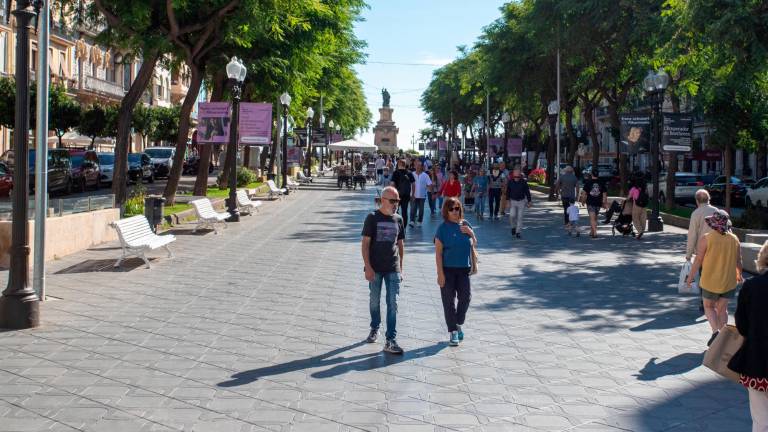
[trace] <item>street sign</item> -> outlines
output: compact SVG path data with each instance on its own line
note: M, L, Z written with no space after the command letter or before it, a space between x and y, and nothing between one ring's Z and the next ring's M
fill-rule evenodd
M671 152L689 152L692 150L693 132L693 116L689 114L663 113L662 143L662 147L664 151Z

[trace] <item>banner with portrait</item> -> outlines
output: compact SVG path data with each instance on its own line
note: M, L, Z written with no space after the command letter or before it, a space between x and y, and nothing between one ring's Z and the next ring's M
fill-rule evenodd
M651 125L651 120L650 115L639 113L620 114L620 151L626 154L633 155L641 153L646 153L650 151Z
M226 144L229 140L229 128L231 119L230 114L230 104L227 102L208 102L198 104L198 124L197 128L198 134L198 143L205 143Z
M507 141L507 150L508 156L513 157L520 157L522 154L522 146L523 142L522 138L509 138Z
M488 153L489 157L493 158L503 153L503 147L504 143L503 138L489 138L489 144Z

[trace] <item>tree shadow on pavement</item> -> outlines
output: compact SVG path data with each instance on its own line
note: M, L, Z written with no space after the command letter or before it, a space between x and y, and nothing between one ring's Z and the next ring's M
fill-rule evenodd
M702 365L704 352L701 353L686 353L680 354L663 361L659 362L657 357L651 358L639 372L636 376L639 381L652 381L670 375L679 375L690 371Z
M371 353L360 354L348 357L344 356L335 357L339 354L368 344L362 341L332 350L320 355L256 369L240 372L233 375L231 380L219 383L219 387L236 387L256 381L260 378L300 371L307 369L331 366L330 369L313 373L311 376L315 378L328 378L336 376L352 371L363 371L376 369L418 358L434 355L444 348L445 344L439 344L407 351L402 355L393 355L378 351Z

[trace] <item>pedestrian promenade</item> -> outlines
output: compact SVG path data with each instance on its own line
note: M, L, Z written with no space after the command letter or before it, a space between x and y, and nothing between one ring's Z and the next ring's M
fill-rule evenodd
M127 261L122 272L111 267L120 252L113 243L49 263L48 292L54 299L42 304L42 328L0 333L0 431L378 431L430 432L447 431L746 431L751 427L746 391L700 366L710 331L693 297L680 297L675 289L686 237L677 230L645 236L642 241L610 236L610 228L602 226L599 239L569 238L562 230L561 208L537 193L521 240L511 239L506 221L477 221L469 214L479 239L480 273L472 278L473 296L461 346L449 348L436 279L432 236L440 220L427 214L423 227L409 228L406 240L405 273L399 300L398 341L407 352L401 357L381 353L383 343L364 344L368 331L368 294L360 254L360 233L365 214L373 208L374 189L337 191L320 185L261 207L261 212L214 234L192 234L192 225L175 228L174 259L156 252L149 271L136 258ZM7 271L0 276L4 287Z

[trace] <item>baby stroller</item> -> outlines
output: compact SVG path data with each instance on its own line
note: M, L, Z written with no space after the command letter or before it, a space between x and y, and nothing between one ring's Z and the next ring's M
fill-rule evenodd
M612 228L612 235L616 236L616 230L624 236L630 235L634 235L632 220L631 207L627 208L627 202L630 200L625 200L621 205L619 215L613 223Z

